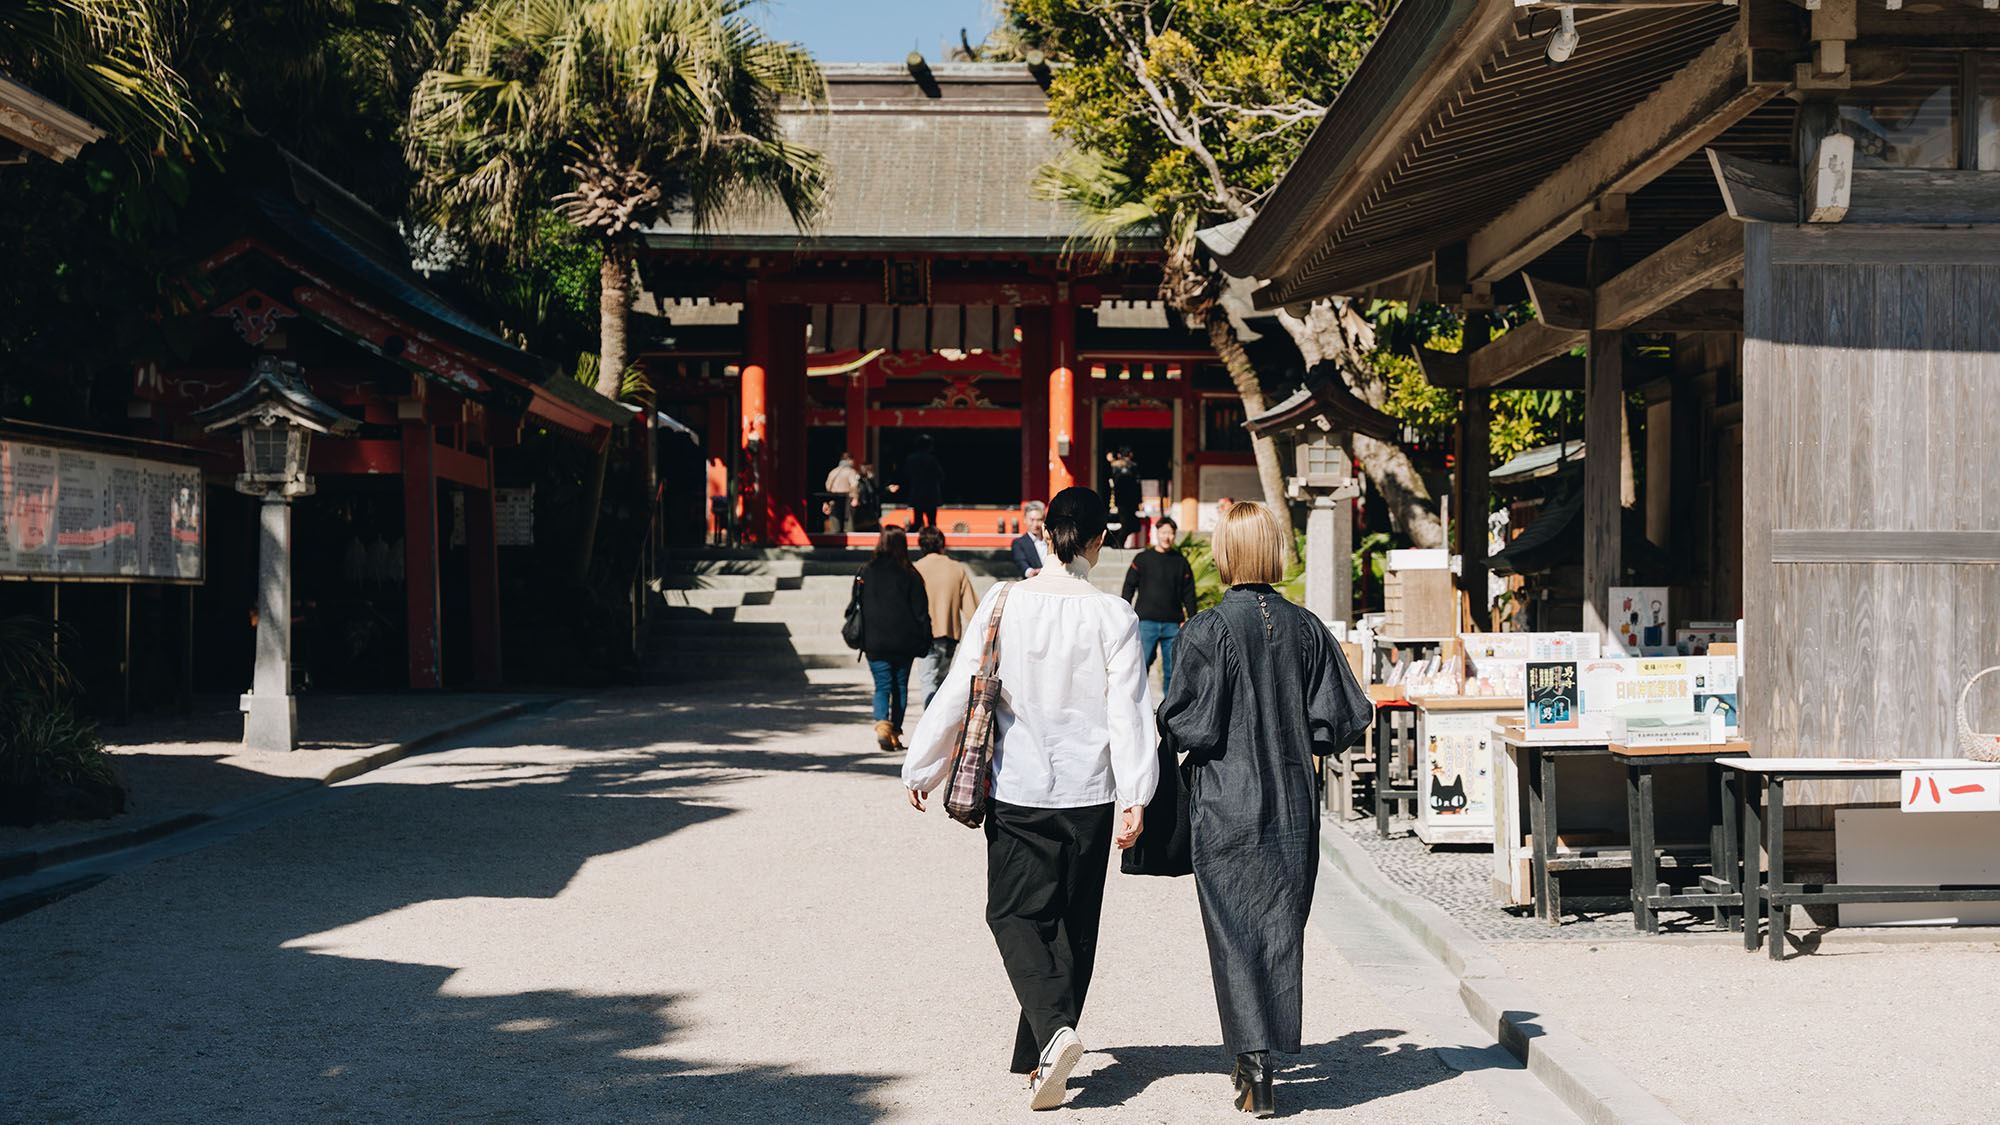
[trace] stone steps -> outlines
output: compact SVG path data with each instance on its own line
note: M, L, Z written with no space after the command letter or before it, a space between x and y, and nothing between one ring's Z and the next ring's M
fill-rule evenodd
M679 552L668 555L661 576L654 582L654 607L650 621L653 672L657 678L672 681L723 678L751 678L801 683L809 672L860 668L856 655L839 637L854 575L867 560L865 552L819 550L762 552L738 550L725 552ZM1018 576L1007 552L952 552L952 556L968 565L976 593L983 597L994 582ZM1105 551L1091 576L1094 586L1117 594L1133 551Z

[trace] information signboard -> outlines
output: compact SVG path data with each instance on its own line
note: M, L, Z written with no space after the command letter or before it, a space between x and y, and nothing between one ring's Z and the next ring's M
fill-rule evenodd
M0 439L0 517L6 533L0 541L0 577L155 582L200 582L204 577L204 488L200 469L135 457Z

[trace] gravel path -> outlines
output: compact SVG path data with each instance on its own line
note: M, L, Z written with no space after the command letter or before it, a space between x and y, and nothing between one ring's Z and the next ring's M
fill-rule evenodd
M46 1121L417 1120L854 1121L1039 1120L1208 1122L1233 1116L1192 886L1185 880L1110 878L1102 960L1082 1031L1089 1053L1064 1111L1031 1116L1019 1080L1004 1073L1014 1008L982 917L983 863L980 835L903 806L893 763L868 745L863 689L848 680L791 693L681 690L583 700L481 732L472 745L399 763L338 787L323 804L230 842L137 869L0 927L0 1119ZM1417 1021L1385 1004L1317 929L1308 937L1306 1053L1281 1079L1279 1102L1301 1120L1503 1121L1473 1076L1451 1068Z
M1690 1122L1967 1122L1991 1120L2000 1096L2000 1063L1992 1048L2000 1036L2000 984L1992 971L2000 943L1966 937L1942 943L1869 941L1860 933L1835 931L1834 937L1780 964L1742 949L1740 940L1689 939L1613 944L1555 943L1489 944L1489 950L1573 1032L1586 1039L1624 1072Z

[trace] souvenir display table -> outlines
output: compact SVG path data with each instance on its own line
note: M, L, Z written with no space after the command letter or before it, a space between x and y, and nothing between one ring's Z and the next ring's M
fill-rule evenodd
M1714 909L1717 922L1734 928L1739 922L1743 899L1737 847L1737 774L1721 769L1722 759L1747 755L1751 751L1747 742L1734 741L1721 744L1630 748L1613 744L1607 748L1613 760L1626 767L1634 927L1646 933L1659 933L1658 911ZM1698 885L1679 892L1659 880L1660 856L1658 841L1654 770L1660 766L1699 765L1707 767L1710 874Z
M1720 763L1738 776L1737 792L1742 830L1743 866L1744 942L1746 951L1755 951L1763 939L1758 921L1761 912L1769 928L1769 953L1772 960L1783 960L1789 908L1796 904L1955 902L2000 901L2000 885L1794 883L1785 880L1785 789L1789 782L1825 780L1902 780L1905 770L2000 771L2000 763L1945 758L1901 759L1743 758ZM1762 867L1757 861L1760 844L1766 860Z

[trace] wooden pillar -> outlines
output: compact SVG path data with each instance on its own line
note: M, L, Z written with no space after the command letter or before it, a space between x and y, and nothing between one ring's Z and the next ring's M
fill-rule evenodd
M867 417L869 390L874 363L870 361L849 374L845 398L845 415L846 451L850 453L857 465L869 461L868 444L869 422Z
M1049 363L1049 492L1051 496L1072 485L1089 482L1088 464L1084 460L1086 443L1078 440L1076 413L1074 308L1061 298L1050 310ZM1076 470L1080 467L1085 471L1080 482Z
M766 490L770 543L789 546L809 546L807 441L809 400L807 390L805 329L807 309L798 303L772 306L769 315L770 330L767 398L770 469Z
M1477 632L1491 629L1491 605L1488 593L1487 518L1490 501L1492 391L1483 388L1465 390L1457 435L1457 552L1461 558L1460 588L1466 596L1471 627ZM1490 340L1492 317L1486 309L1471 309L1467 311L1463 349L1470 354Z
M1046 501L1051 497L1049 467L1051 459L1049 437L1051 432L1049 382L1041 376L1052 369L1050 344L1051 310L1045 307L1022 307L1016 313L1022 336L1018 356L1022 382L1022 471L1021 498L1023 503L1032 500Z
M502 666L497 527L495 504L493 459L490 449L485 456L486 485L484 489L468 489L465 494L466 511L466 532L470 613L469 642L471 646L474 683L479 687L496 688L502 683Z
M409 679L412 689L433 689L441 686L441 674L437 528L438 517L433 430L426 417L403 422L402 440L405 528L405 569Z
M1585 385L1584 553L1583 566L1584 599L1583 630L1598 632L1605 641L1611 638L1608 588L1622 580L1622 424L1625 411L1622 363L1622 332L1593 331L1588 334ZM1615 239L1599 238L1592 241L1589 254L1589 283L1594 287L1616 274L1617 248Z
M761 295L759 283L752 281L748 286L745 316L745 361L741 371L739 439L743 453L739 493L742 499L741 537L746 543L767 544L771 542L766 496L769 480L769 456L767 399L767 377L771 354L771 308Z

